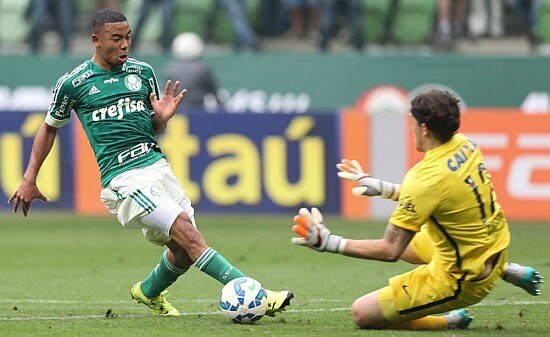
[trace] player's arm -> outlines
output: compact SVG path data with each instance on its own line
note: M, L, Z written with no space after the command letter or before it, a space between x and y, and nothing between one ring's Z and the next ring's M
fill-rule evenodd
M52 149L57 133L57 128L51 126L44 122L40 127L35 137L29 161L21 184L17 190L8 200L8 204L14 201L13 212L17 212L20 203L21 205L24 216L27 216L30 206L31 201L37 198L46 201L50 200L41 193L36 183L37 176L44 161Z
M168 121L175 113L187 90L185 89L178 93L179 81L177 81L172 88L172 80L168 80L165 86L164 95L159 99L154 91L150 93L150 101L155 114L152 117L153 133L158 134L166 128Z
M153 130L154 134L157 135L159 134L166 128L168 120L163 120L163 119L159 117L156 114L152 116L152 120Z
M414 236L415 232L388 223L384 237L376 240L352 240L348 239L343 251L343 255L360 258L377 260L390 262L394 262L398 260Z
M341 171L337 173L340 178L352 181L359 184L361 186L353 187L351 192L355 196L367 196L369 197L378 196L396 201L399 199L400 189L400 185L389 182L372 177L370 174L364 172L360 164L355 160L342 159L341 163L337 164L337 168Z
M295 224L292 229L299 237L292 238L291 242L295 244L305 246L321 252L328 251L326 252L338 253L353 257L393 262L397 261L415 234L415 232L410 230L404 229L389 223L386 229L386 233L382 239L374 240L352 240L331 234L330 230L323 224L323 218L320 212L317 208L312 208L311 212L303 207L294 218Z

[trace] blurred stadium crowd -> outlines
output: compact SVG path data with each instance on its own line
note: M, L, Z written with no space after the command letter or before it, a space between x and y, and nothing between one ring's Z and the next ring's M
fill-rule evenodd
M143 52L169 52L172 39L180 33L189 31L198 33L208 45L237 50L268 51L307 51L368 50L373 46L421 47L453 51L461 41L476 42L490 40L496 41L508 38L521 39L535 51L540 44L550 43L550 0L0 0L0 51L4 53L33 51L76 52L90 48L79 48L79 41L88 42L90 17L98 8L107 7L119 9L126 14L133 26L134 47Z

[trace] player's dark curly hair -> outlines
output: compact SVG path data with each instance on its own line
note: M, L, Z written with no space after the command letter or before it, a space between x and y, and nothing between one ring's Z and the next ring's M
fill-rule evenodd
M411 112L420 124L425 124L432 132L437 139L443 143L447 142L457 131L460 125L460 115L459 100L452 94L447 91L435 90L430 91L417 95L411 102L412 107Z
M96 33L107 23L112 23L123 22L128 21L124 14L116 10L108 8L99 9L95 14L92 19L92 33Z

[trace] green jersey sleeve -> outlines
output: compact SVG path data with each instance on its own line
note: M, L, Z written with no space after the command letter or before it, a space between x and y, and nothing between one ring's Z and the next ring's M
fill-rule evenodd
M153 69L150 65L145 63L147 65L144 69L144 73L143 73L147 80L146 85L148 89L148 95L149 95L154 92L156 96L157 99L160 99L159 89L157 79ZM150 112L151 116L155 114L155 113L150 100L148 98L147 102L147 106Z
M70 122L71 115L71 111L75 106L77 101L73 86L71 83L69 74L64 74L57 82L54 88L52 102L48 110L45 122L50 126L58 128Z

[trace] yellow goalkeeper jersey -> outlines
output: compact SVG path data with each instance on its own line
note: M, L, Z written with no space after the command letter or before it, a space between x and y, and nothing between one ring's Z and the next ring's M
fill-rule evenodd
M446 272L461 277L466 273L465 280L472 279L482 273L485 267L484 263L491 256L508 248L510 236L508 225L500 205L497 201L490 175L484 167L482 153L476 144L461 133L455 135L446 143L427 152L423 160L408 171L402 183L398 204L389 222L399 227L418 232L421 226L426 223L431 237L435 244L435 250L431 263L433 267L441 268Z

